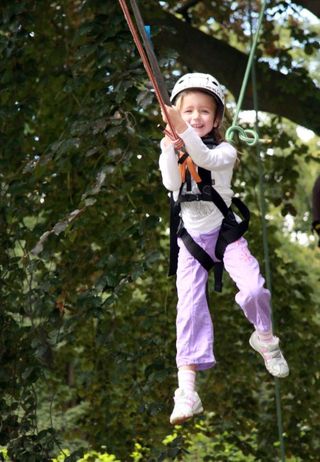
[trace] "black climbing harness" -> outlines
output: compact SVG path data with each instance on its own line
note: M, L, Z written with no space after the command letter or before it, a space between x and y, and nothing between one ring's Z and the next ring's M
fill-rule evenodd
M181 238L184 244L193 257L197 259L202 266L209 272L213 267L215 279L214 289L218 292L222 291L223 258L226 247L231 243L236 241L247 231L250 218L250 214L249 210L243 202L237 197L232 198L232 204L229 208L224 200L212 184L211 171L198 167L198 173L202 181L196 184L201 192L197 194L191 193L191 182L190 173L187 171L185 182L187 186L187 192L182 194L183 183L180 189L177 201L174 201L172 192L170 200L170 253L169 276L176 274L179 250L177 238ZM219 233L215 249L215 255L219 261L215 262L208 253L197 244L185 228L180 215L181 208L180 206L181 202L192 202L195 201L212 201L224 216ZM236 206L242 216L242 221L238 222L231 207ZM203 142L211 149L215 144L212 138L203 138Z

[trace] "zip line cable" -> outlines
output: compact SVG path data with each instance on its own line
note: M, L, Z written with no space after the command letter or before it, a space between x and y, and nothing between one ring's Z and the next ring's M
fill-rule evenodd
M262 232L265 266L266 280L267 289L268 288L272 294L272 287L270 263L267 226L266 215L265 187L264 183L263 166L260 154L260 144L259 141L255 144L256 150L256 155L258 163L259 177L259 193L261 216ZM281 407L281 400L279 379L275 377L274 381L275 385L276 412L277 418L278 434L280 445L281 462L285 462L285 447L283 435L283 423ZM257 82L255 66L255 59L253 59L251 70L251 77L253 93L253 103L255 114L255 129L256 133L260 133L258 126L259 122L258 101ZM249 16L251 39L252 42L252 7L251 0L249 0ZM272 311L272 304L270 299L272 325L274 329L274 321Z

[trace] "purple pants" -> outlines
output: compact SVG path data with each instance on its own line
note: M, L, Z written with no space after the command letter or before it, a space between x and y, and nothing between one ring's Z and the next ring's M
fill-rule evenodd
M203 370L211 367L216 363L213 351L213 343L214 339L213 326L206 296L206 288L208 273L185 247L182 241L178 238L179 250L177 277L176 281L178 297L176 326L177 324L177 354L176 359L178 368L185 365L196 365L197 370ZM237 286L238 290L235 299L240 306L248 320L252 323L255 328L263 332L272 330L270 299L270 292L264 288L264 279L261 275L258 262L251 254L246 241L243 237L226 247L224 258L224 267ZM195 235L192 232L188 232L198 244L217 262L214 252L219 230L219 228L207 234Z

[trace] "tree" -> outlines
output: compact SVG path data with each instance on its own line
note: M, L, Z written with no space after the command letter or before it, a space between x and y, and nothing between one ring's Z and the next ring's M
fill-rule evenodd
M0 444L7 446L10 458L18 462L49 460L67 445L73 453L68 461L80 459L83 448L105 449L125 461L137 442L144 448L149 460L181 457L199 434L191 424L185 428L187 439L176 437L169 446L161 443L168 432L167 422L175 382L174 347L175 294L173 281L167 278L167 196L161 185L157 161L158 144L162 133L156 127L161 118L117 2L101 0L54 2L23 0L19 2L3 1L1 5L0 43L1 55L0 91L1 105L1 255L1 356ZM314 276L306 272L306 260L316 267L317 257L311 248L302 249L283 240L281 209L284 215L294 202L299 183L298 158L313 161L315 154L298 140L291 124L278 122L284 108L279 106L279 112L260 123L261 136L273 139L273 155L267 154L268 144L261 147L266 185L266 202L274 220L269 227L275 320L283 338L295 379L282 384L284 424L288 454L307 460L317 460L319 447L318 431L319 423L316 365L319 328L316 299L319 295ZM277 432L274 413L273 382L247 344L250 327L233 307L234 289L227 280L224 294L213 296L217 338L216 351L220 365L201 379L207 413L203 437L211 437L213 431L223 436L223 445L257 460L276 460ZM259 166L252 150L241 145L242 161L235 177L235 186L251 208L253 217L249 238L254 252L263 262L260 221L256 188ZM229 31L220 26L218 50L224 40L227 51L237 38L241 49L249 46L243 4L233 13L228 2L216 1L216 26L224 21L232 25ZM192 65L181 51L179 59L168 49L169 39L160 32L154 39L165 76ZM163 15L188 34L194 32L172 14L177 2L154 2L155 21L163 22ZM193 11L207 10L206 14L192 16L193 28L200 26L210 33L211 5L197 1ZM316 54L311 31L300 40ZM317 99L317 90L300 70L302 78ZM264 35L259 52L264 54L268 35ZM285 81L289 86L302 83L294 77ZM288 28L295 38L300 28ZM270 35L276 25L267 23ZM289 4L280 1L278 10ZM258 437L246 439L250 432ZM212 71L209 65L199 70ZM307 115L302 125L309 125Z

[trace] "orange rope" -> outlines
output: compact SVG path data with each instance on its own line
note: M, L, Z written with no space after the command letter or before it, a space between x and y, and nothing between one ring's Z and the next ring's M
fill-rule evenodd
M139 53L148 76L151 81L155 91L161 109L165 116L173 136L175 140L178 140L179 138L171 122L164 102L157 82L153 74L152 69L147 56L139 38L139 35L133 22L128 8L126 4L125 0L119 0L119 2L128 25L137 48Z
M183 148L184 144L183 140L177 134L171 121L157 81L154 75L147 55L141 43L138 32L133 22L125 0L119 0L119 2L135 43L148 76L154 88L157 99L170 128L170 131L165 129L164 132L171 140L174 144L175 148L179 150ZM188 168L192 176L197 183L201 182L201 179L196 170L196 167L189 155L179 167L181 176L183 183L185 180L185 170ZM184 154L182 150L178 155L180 157Z

